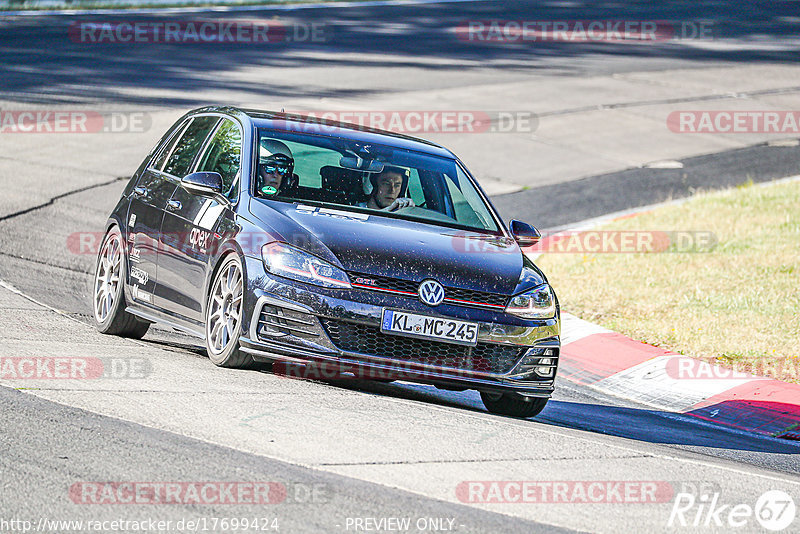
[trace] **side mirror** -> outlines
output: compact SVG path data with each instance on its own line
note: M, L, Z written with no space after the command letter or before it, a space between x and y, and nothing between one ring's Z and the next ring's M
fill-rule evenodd
M520 247L527 247L537 244L541 238L540 232L533 226L517 220L512 220L509 225L510 232L512 236L516 241Z
M195 172L184 177L181 181L181 185L189 192L203 196L212 197L218 195L222 195L223 185L221 174L214 172Z

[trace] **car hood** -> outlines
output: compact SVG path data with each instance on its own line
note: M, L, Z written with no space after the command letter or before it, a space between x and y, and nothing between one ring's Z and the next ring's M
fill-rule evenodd
M338 265L347 271L417 281L432 277L445 285L507 295L513 294L518 285L523 268L523 256L517 244L511 239L432 225L419 222L338 210L273 201L252 200L250 208L253 214L271 227L283 241L293 244Z

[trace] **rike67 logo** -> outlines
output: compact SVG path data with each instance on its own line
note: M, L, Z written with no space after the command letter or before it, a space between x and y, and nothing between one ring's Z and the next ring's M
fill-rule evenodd
M675 498L667 527L705 527L728 530L746 527L750 529L759 526L764 529L776 532L784 530L791 526L796 516L796 506L792 497L782 490L770 490L761 495L753 506L744 503L734 504L721 502L720 492L702 494L698 497L691 493L678 493Z

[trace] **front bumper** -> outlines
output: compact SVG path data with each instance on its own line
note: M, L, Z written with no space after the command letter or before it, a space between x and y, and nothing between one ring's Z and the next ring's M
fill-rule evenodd
M505 321L497 312L451 307L428 308L414 299L391 297L364 290L326 290L260 276L251 293L253 305L246 336L240 338L241 350L252 355L255 360L285 362L284 371L289 376L320 378L361 378L377 380L400 380L430 384L449 389L473 389L490 392L512 392L531 397L549 397L553 390L560 350L560 318L535 321ZM382 310L387 307L417 313L470 320L479 323L478 346L473 348L434 341L421 341L379 332Z

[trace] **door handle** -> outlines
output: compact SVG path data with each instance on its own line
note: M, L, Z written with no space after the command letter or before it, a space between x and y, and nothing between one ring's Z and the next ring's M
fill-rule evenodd
M167 204L167 208L170 210L179 210L183 207L180 201L170 199Z
M139 197L143 196L148 193L147 189L141 186L138 186L133 189L133 192L134 196Z

